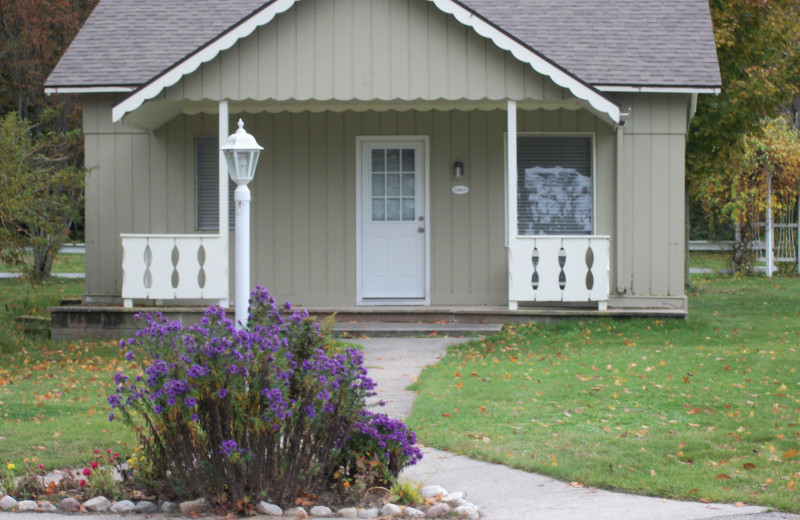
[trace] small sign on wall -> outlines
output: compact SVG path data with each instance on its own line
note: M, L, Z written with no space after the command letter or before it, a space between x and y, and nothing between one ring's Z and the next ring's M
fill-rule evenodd
M469 192L469 188L467 186L463 185L457 185L452 187L452 192L457 195L463 195L468 193Z

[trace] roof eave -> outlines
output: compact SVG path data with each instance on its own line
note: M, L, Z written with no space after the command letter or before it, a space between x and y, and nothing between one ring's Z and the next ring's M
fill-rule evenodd
M720 85L700 86L670 86L648 85L594 85L598 91L605 92L638 93L654 93L677 94L709 94L718 95L722 92Z
M130 93L136 90L137 86L105 85L79 86L69 85L71 86L46 86L44 90L46 95L63 94L81 94L104 93Z

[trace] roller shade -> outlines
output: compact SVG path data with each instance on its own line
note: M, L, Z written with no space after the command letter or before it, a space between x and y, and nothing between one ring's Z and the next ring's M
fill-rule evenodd
M592 233L593 198L592 161L592 140L590 136L518 136L518 176L517 181L518 235L587 235Z
M195 141L196 187L196 230L217 230L219 225L219 151L218 136L196 136ZM234 196L235 184L229 180L229 228L234 230Z

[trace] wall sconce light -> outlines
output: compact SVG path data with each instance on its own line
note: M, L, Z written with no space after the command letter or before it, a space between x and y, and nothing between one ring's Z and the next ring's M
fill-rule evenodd
M464 176L464 166L462 162L460 161L456 161L453 165L453 176L457 179L458 179Z

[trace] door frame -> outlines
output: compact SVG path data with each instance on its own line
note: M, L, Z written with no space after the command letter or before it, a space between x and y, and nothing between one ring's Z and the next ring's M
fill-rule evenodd
M430 200L430 139L428 135L373 135L371 136L356 136L355 170L356 180L356 305L430 305L431 269L431 258L430 235L431 223ZM425 253L424 264L424 286L425 294L424 298L387 298L383 299L371 298L363 299L362 262L362 182L363 178L362 165L362 148L365 143L385 143L389 144L400 141L416 141L422 143L423 156L422 169L424 192L423 213L425 217L424 222L424 247Z

